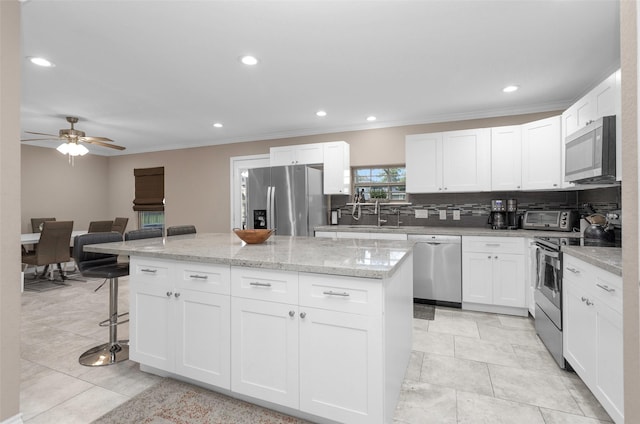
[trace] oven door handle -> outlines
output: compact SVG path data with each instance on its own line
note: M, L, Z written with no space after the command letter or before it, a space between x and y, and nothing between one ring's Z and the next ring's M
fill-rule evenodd
M536 289L540 290L542 287L544 279L545 267L543 263L543 256L542 249L537 245L536 256L537 260L536 261L537 267L536 272L537 278L536 285Z

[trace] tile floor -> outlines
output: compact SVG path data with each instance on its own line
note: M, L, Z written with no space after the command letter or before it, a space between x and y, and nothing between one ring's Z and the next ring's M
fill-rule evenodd
M437 308L434 321L414 320L413 352L394 420L395 424L497 423L588 424L610 422L610 418L576 375L560 370L537 337L531 319L442 308ZM22 296L22 327L21 338L22 360L21 410L24 423L88 423L157 382L160 378L139 371L137 364L129 361L113 366L92 368L78 365L78 356L87 349L107 341L109 331L95 324L107 317L108 286L93 292L100 282L90 279L86 282L72 281L68 287L38 293L24 292ZM128 310L128 279L120 280L120 310ZM119 327L120 338L128 338L128 328L126 324Z

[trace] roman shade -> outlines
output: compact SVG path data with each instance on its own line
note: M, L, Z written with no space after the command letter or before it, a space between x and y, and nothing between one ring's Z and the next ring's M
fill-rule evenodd
M135 183L135 197L133 201L133 211L164 211L164 167L156 167L154 168L134 169Z

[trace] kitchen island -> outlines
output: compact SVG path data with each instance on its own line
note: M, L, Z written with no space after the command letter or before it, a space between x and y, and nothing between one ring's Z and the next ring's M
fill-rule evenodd
M186 380L226 394L316 422L367 423L391 423L411 351L413 262L411 241L337 240L299 237L273 236L261 245L246 245L233 234L193 234L180 236L87 246L85 250L130 256L130 358L140 363L142 370Z

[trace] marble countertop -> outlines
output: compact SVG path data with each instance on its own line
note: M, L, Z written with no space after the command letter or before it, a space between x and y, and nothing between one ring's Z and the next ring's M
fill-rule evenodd
M493 230L489 228L477 227L449 227L427 226L405 226L395 227L389 226L357 225L327 225L313 228L315 231L342 232L392 233L440 235L481 236L506 237L523 237L527 238L538 237L581 237L581 233L577 232L548 231L534 230Z
M565 253L619 276L622 276L622 248L606 247L595 247L563 246L561 250Z
M252 267L381 279L391 276L412 250L414 243L406 241L358 240L350 239L338 240L327 238L272 236L263 244L245 244L234 233L200 233L186 235L90 245L85 246L86 251L123 255L137 256L171 260L223 264Z

